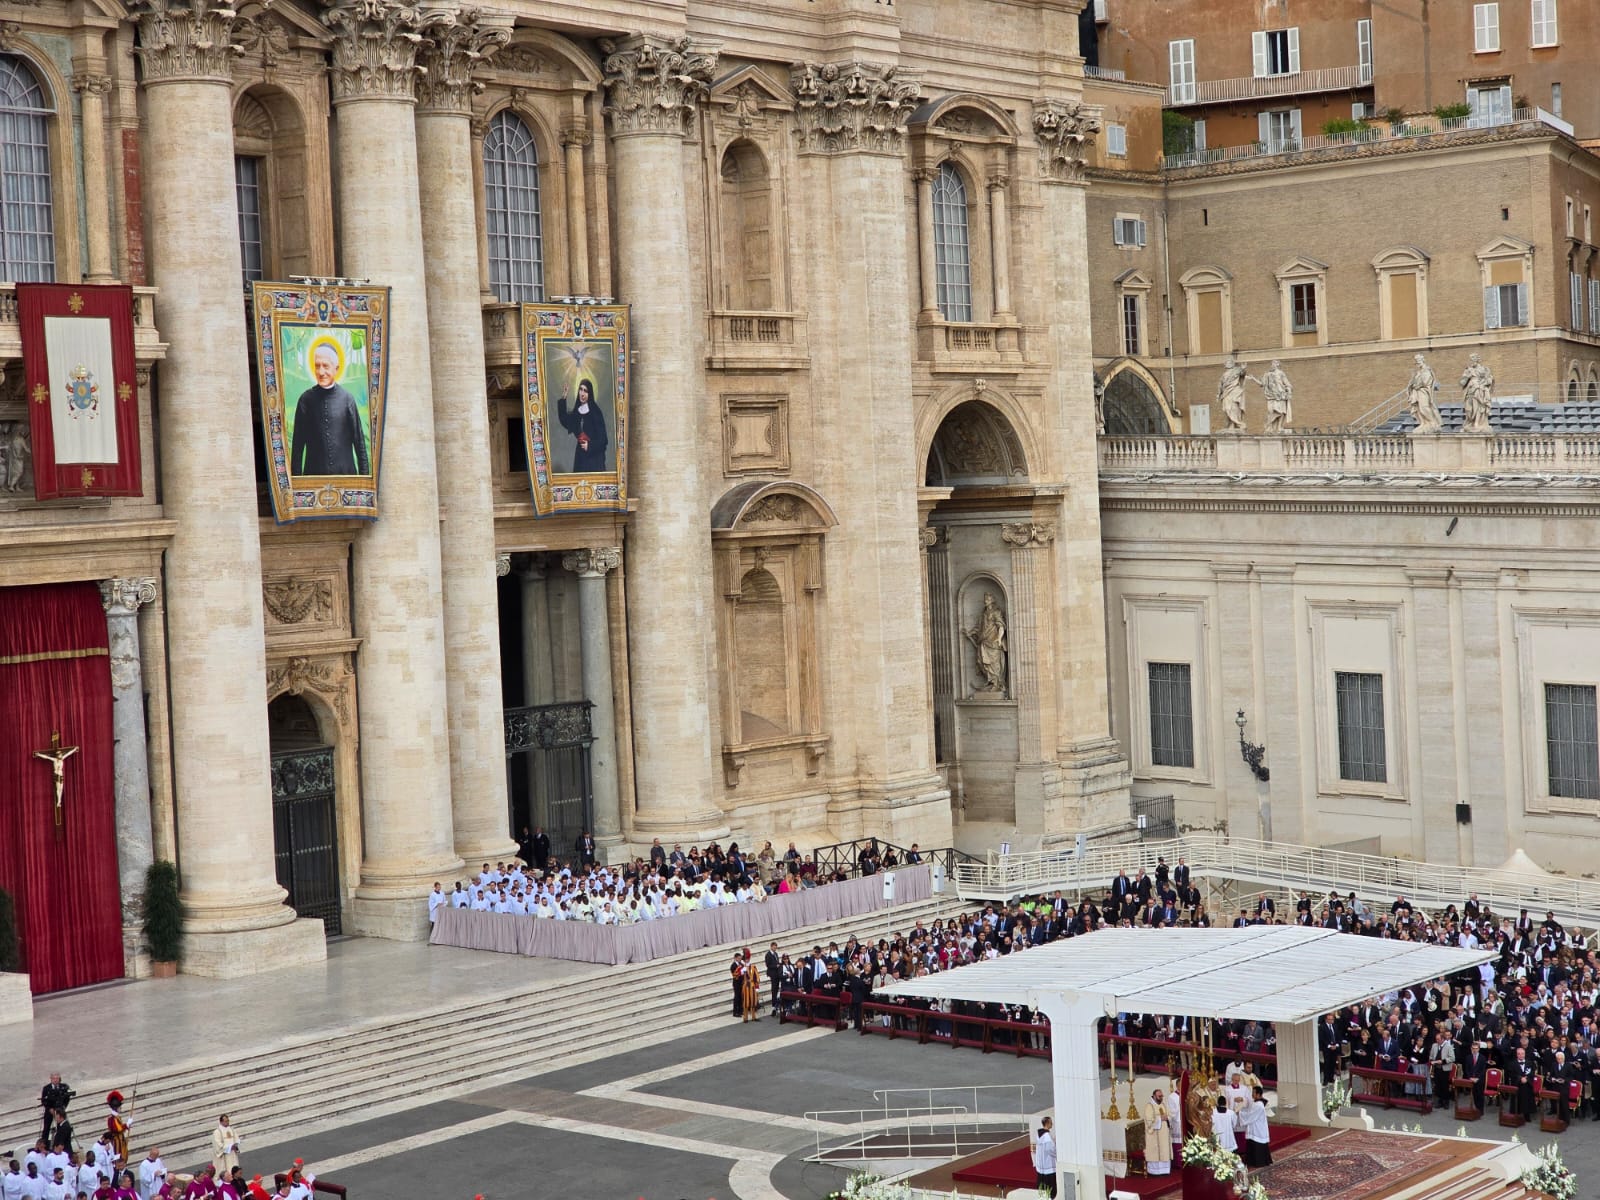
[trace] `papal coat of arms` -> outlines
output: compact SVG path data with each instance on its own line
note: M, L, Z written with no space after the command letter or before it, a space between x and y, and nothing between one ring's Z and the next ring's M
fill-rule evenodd
M66 387L68 411L74 419L82 415L92 418L98 415L99 389L94 376L87 367L80 364L70 374Z

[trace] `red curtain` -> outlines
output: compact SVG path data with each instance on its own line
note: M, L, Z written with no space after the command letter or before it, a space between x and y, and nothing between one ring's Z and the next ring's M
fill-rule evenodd
M21 952L34 994L52 992L120 977L124 974L113 786L112 694L105 613L96 584L75 583L0 589L0 885L15 898ZM65 763L62 824L57 826L51 765L33 754L50 748L52 732L60 732L62 745L79 747Z

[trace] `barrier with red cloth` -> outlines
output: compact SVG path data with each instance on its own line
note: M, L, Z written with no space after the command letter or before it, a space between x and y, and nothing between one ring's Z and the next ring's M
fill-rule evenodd
M954 1182L983 1184L1007 1188L1032 1186L1037 1182L1029 1146L1020 1146L1011 1151L955 1170L952 1174ZM1189 1192L1186 1183L1187 1169L1181 1170L1176 1162L1173 1172L1165 1176L1147 1176L1105 1177L1106 1193L1116 1190L1134 1192L1144 1200L1166 1195L1184 1187L1184 1200L1194 1200L1196 1193ZM1269 1149L1273 1154L1310 1136L1310 1130L1297 1126L1270 1126L1269 1131ZM1234 1200L1231 1184L1220 1185L1226 1191L1215 1200ZM1211 1172L1204 1171L1205 1178L1212 1179Z
M1432 1112L1432 1102L1426 1090L1431 1086L1428 1076L1402 1071L1392 1071L1352 1065L1349 1072L1354 1079L1362 1079L1379 1086L1369 1091L1352 1091L1351 1103L1379 1105L1388 1108L1405 1108L1425 1114ZM1406 1095L1403 1089L1407 1086L1420 1085L1425 1089L1421 1095ZM1399 1089L1391 1095L1387 1090L1379 1091L1378 1087Z

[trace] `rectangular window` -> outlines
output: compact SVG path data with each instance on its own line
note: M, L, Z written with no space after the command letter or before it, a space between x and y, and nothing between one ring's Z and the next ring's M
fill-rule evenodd
M1351 108L1351 118L1357 120L1365 120L1369 115L1367 103L1357 101L1352 103Z
M1485 290L1485 329L1491 329L1526 326L1528 322L1528 296L1526 283L1509 283L1488 286Z
M1275 76L1298 73L1300 69L1299 32L1297 26L1289 29L1253 32L1252 37L1253 74L1257 77Z
M1297 149L1300 143L1301 131L1301 114L1299 109L1262 112L1258 116L1258 139L1269 152Z
M1469 107L1468 124L1473 127L1488 127L1509 122L1512 118L1512 99L1510 83L1502 82L1472 85L1468 89L1467 99Z
M1584 205L1583 210L1583 238L1586 243L1593 244L1592 212L1590 205Z
M1547 758L1549 794L1554 797L1600 799L1600 739L1597 735L1597 702L1595 686L1545 684Z
M1357 24L1357 44L1360 78L1363 83L1370 82L1373 77L1372 25L1371 19L1358 19Z
M1398 272L1388 277L1390 312L1390 336L1395 339L1408 339L1420 336L1418 273L1413 272Z
M1314 332L1318 329L1317 298L1317 289L1314 283L1296 283L1291 285L1292 329L1293 333Z
M1552 47L1558 45L1557 17L1557 0L1531 0L1531 47Z
M1189 663L1152 663L1148 664L1151 736L1151 760L1153 765L1183 768L1193 768L1194 752L1191 695L1191 668Z
M1585 288L1585 279L1579 274L1573 271L1570 275L1570 300L1571 330L1578 332L1584 331Z
M1224 325L1223 292L1214 289L1197 293L1195 300L1197 327L1195 334L1195 354L1216 354L1224 351Z
M255 157L235 156L235 175L240 244L243 269L243 280L246 285L264 278L262 189L263 159Z
M1600 334L1600 280L1590 280L1588 284L1589 302L1589 327L1592 332Z
M1570 238L1575 236L1576 228L1576 206L1574 200L1568 196L1565 201L1566 235Z
M1499 3L1479 3L1474 5L1474 53L1491 53L1500 51L1499 14Z
M1375 673L1335 672L1339 774L1341 779L1359 782L1386 782L1386 750L1382 675Z
M1206 122L1203 118L1194 121L1192 132L1193 138L1193 149L1198 152L1207 149L1206 134Z
M1131 293L1122 295L1122 310L1123 354L1130 356L1136 356L1142 353L1141 337L1140 296Z
M1108 155L1115 157L1126 157L1127 151L1127 130L1125 125L1118 123L1106 123L1106 142Z
M1146 245L1146 224L1142 218L1128 216L1119 216L1114 219L1114 245L1121 246L1142 247Z
M1169 71L1171 103L1192 103L1196 100L1194 39L1178 39L1169 42Z
M1563 116L1563 101L1562 84L1558 82L1551 82L1551 114L1559 118Z

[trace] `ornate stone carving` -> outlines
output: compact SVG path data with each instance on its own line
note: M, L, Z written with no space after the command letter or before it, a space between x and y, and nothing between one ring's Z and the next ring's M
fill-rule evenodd
M342 0L323 11L322 20L332 33L333 87L335 101L368 98L414 99L414 83L421 69L416 60L426 37L455 20L451 12L390 0Z
M138 51L146 84L165 80L204 79L230 80L232 61L240 52L232 37L235 9L219 0L138 0L130 6L137 23L139 40Z
M809 513L808 507L794 495L775 494L764 497L746 510L740 518L740 524L775 523L798 523L804 521Z
M156 597L156 581L152 578L114 578L100 581L99 588L102 598L103 607L110 613L115 609L122 614L134 614L142 605L153 602Z
M309 619L320 623L331 618L333 611L333 590L331 581L324 579L288 579L263 582L263 600L267 613L279 624L298 624Z
M243 54L258 64L264 71L273 68L290 49L289 33L283 22L263 11L239 18L235 23L235 40Z
M1040 154L1040 177L1045 182L1078 182L1082 180L1087 146L1102 127L1100 108L1079 103L1045 99L1034 102L1033 128Z
M607 100L604 111L611 120L614 135L657 133L683 136L688 130L698 103L709 94L709 85L715 70L720 47L683 38L668 40L651 35L639 35L619 40L602 40L601 47L606 56L603 66Z
M31 458L29 421L24 420L0 421L0 490L9 493L22 493Z
M1001 538L1006 544L1018 547L1043 547L1049 545L1056 537L1054 524L1039 522L1004 523L1001 528Z
M922 527L918 532L920 546L924 549L930 549L939 543L941 539L940 534L941 527Z
M110 93L112 86L112 81L109 76L101 74L76 75L72 81L72 88L79 93L102 97Z
M239 98L235 106L233 122L236 139L240 136L261 141L270 141L274 131L274 124L270 114L262 103L254 97L247 94Z
M537 75L545 72L548 67L546 60L536 49L524 44L510 44L499 51L494 57L493 68L501 74Z
M511 557L510 553L501 553L496 555L496 577L505 577L509 576L511 569Z
M280 663L269 665L267 673L267 691L269 699L283 693L299 695L306 691L333 693L339 689L348 673L348 667L340 660L302 656L294 656Z
M595 547L582 549L564 554L562 560L563 569L587 578L601 577L620 566L620 551L614 547Z
M0 23L0 51L11 52L20 44L22 33L22 26L19 22L5 21Z
M798 137L802 151L829 153L859 151L899 154L903 149L908 118L921 96L920 75L892 66L877 66L854 61L841 63L795 63L791 68L791 87L795 96Z
M575 146L585 148L592 143L592 133L586 120L574 119L563 126L559 135L560 144L565 148Z
M453 23L439 25L419 50L418 57L423 70L418 79L418 101L423 109L471 115L471 98L484 86L473 79L474 70L508 42L511 34L510 17L491 19L477 9L464 9Z

